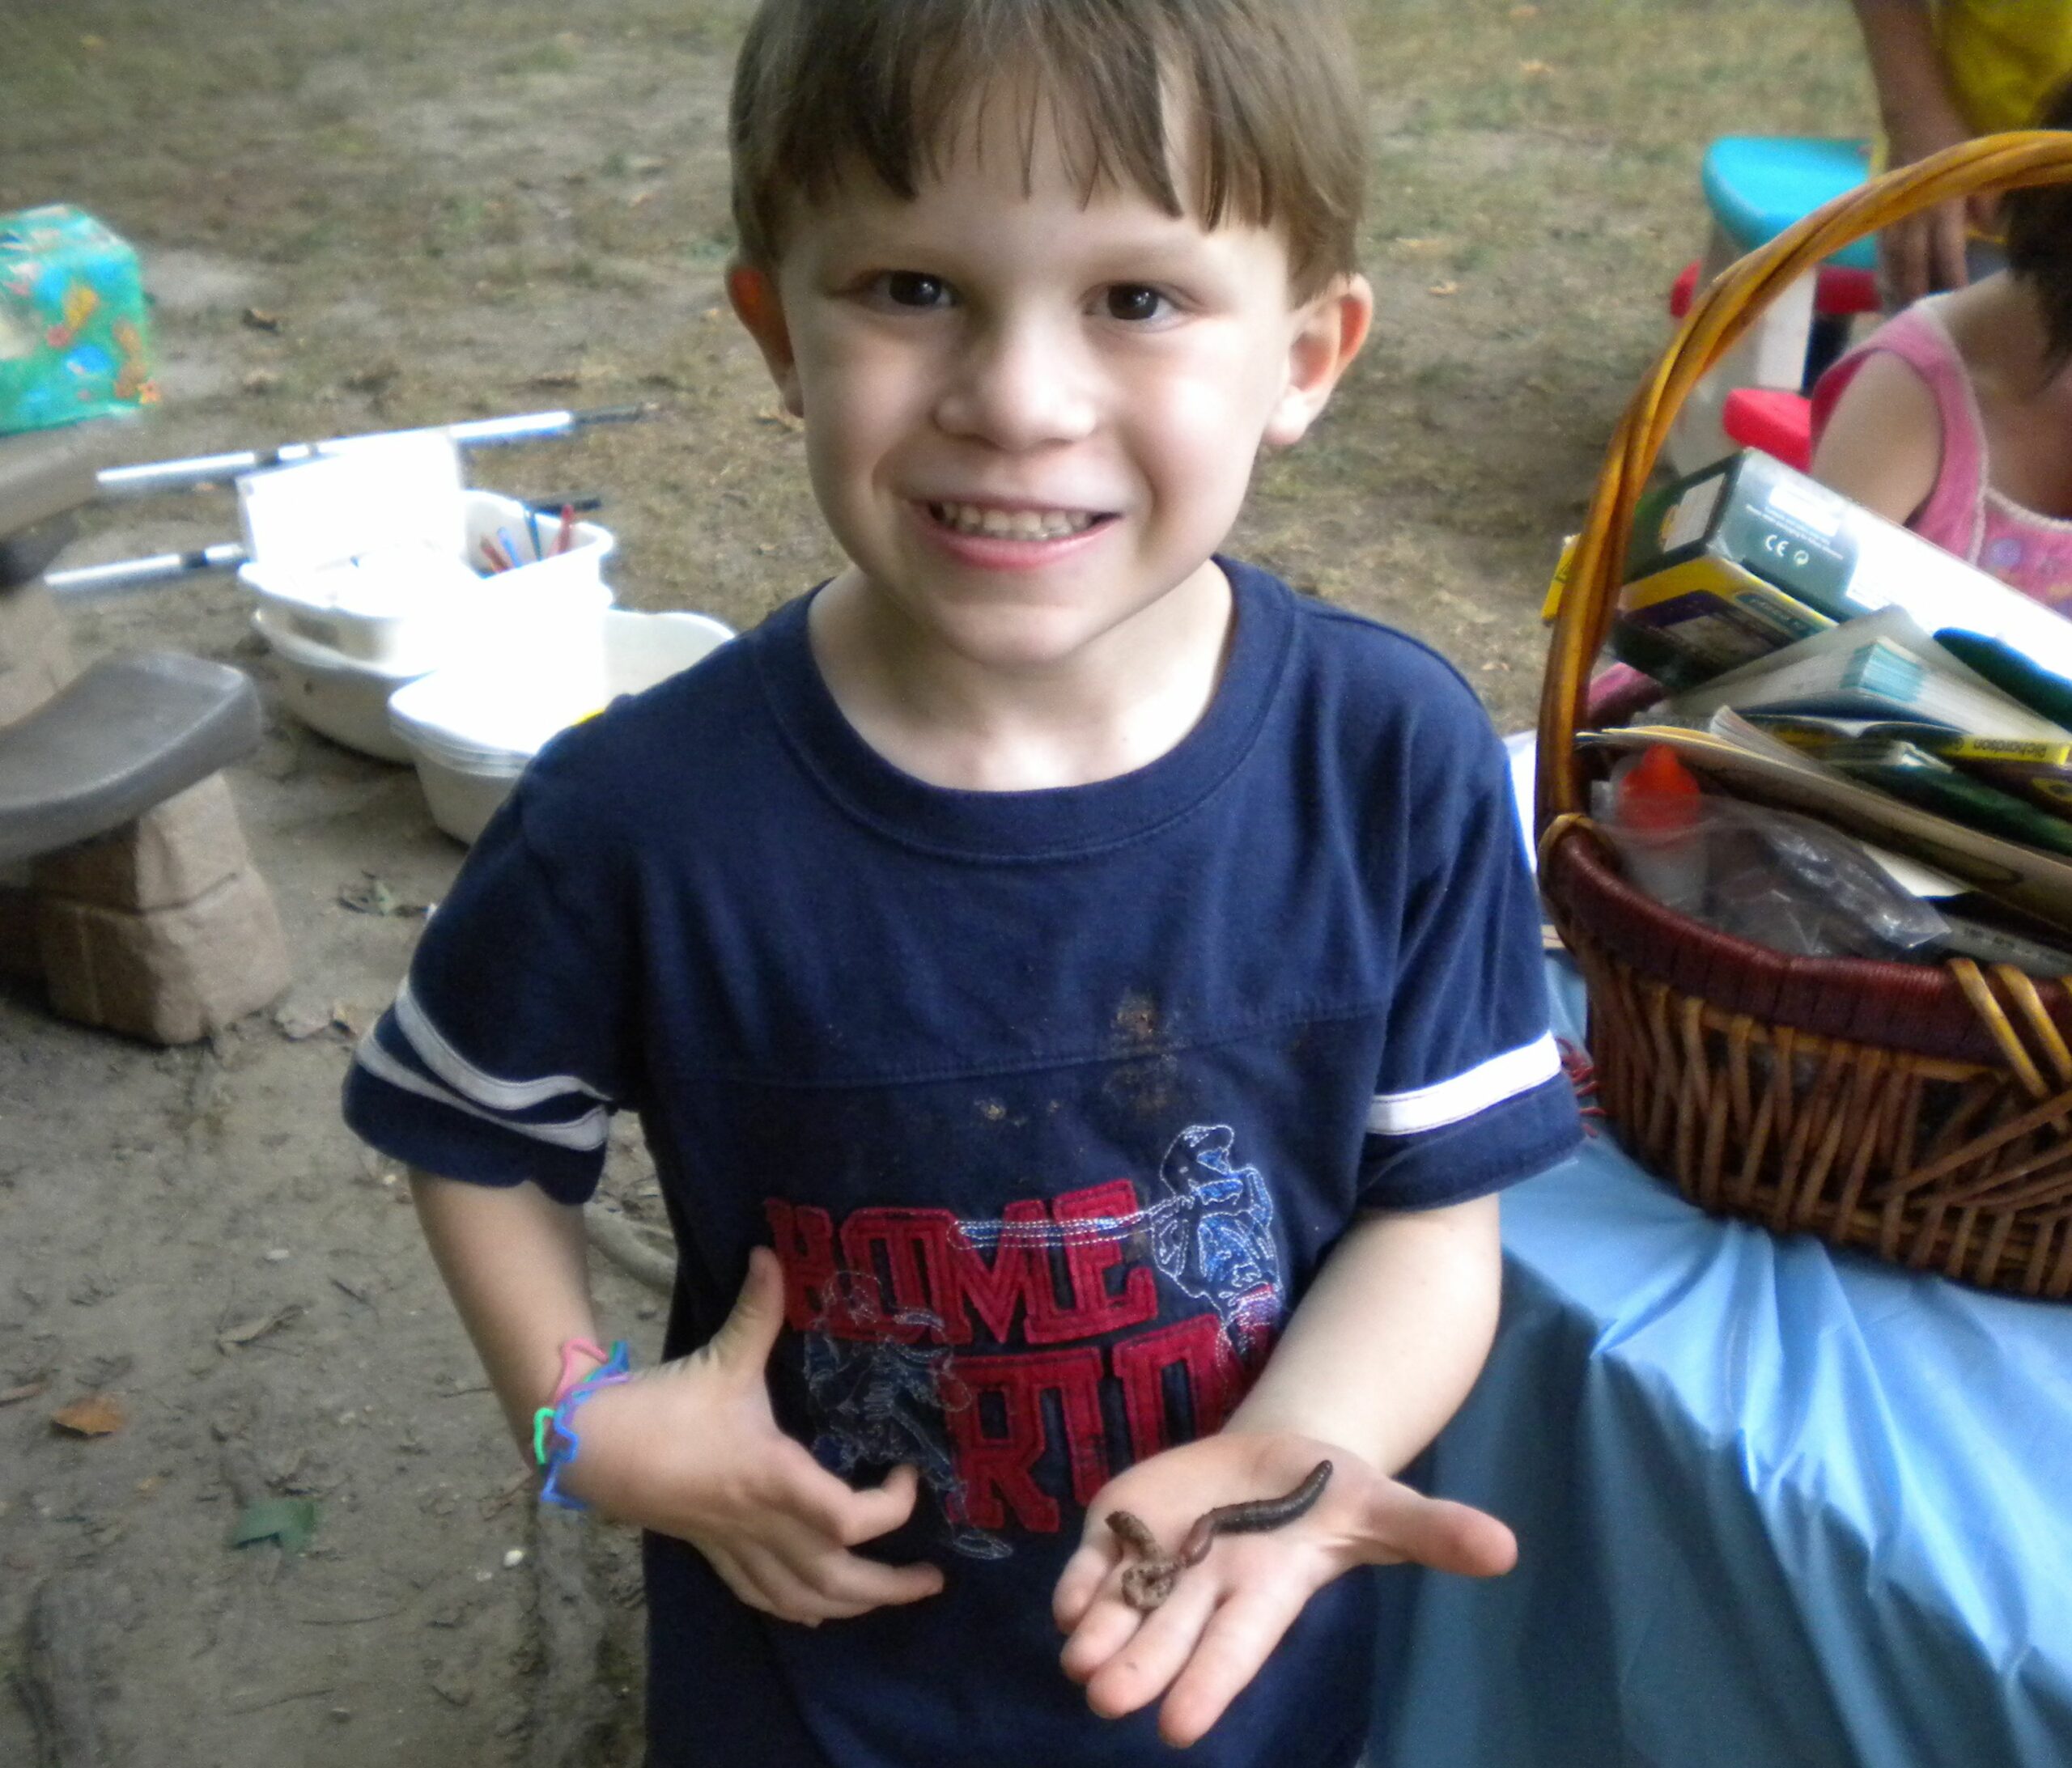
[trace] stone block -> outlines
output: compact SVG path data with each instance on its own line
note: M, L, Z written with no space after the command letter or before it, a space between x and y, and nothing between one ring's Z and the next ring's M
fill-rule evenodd
M0 877L0 976L32 981L41 977L42 967L37 936L34 896L26 884Z
M166 1045L190 1042L270 1003L284 991L291 978L284 940L270 894L256 870L248 867L185 905L145 912L110 908L45 894L37 902L38 943L52 1007L64 1017Z
M134 821L104 835L37 858L31 873L37 891L80 903L130 910L147 911L188 904L249 866L251 862L227 778L220 772L155 807Z

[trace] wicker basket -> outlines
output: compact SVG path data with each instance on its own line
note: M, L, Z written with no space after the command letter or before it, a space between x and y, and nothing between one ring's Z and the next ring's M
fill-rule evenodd
M1704 1209L1867 1250L1906 1266L2034 1297L2072 1295L2072 981L2036 985L2017 971L1959 960L1941 967L1790 957L1716 932L1660 905L1627 884L1584 811L1584 775L1574 742L1590 671L1613 613L1635 505L1681 402L1772 295L1850 242L1921 207L1976 192L2072 181L2072 134L2026 131L1970 142L1883 177L1828 206L1729 268L1698 299L1616 431L1576 553L1550 651L1539 722L1538 820L1543 892L1586 981L1601 1104L1624 1142Z

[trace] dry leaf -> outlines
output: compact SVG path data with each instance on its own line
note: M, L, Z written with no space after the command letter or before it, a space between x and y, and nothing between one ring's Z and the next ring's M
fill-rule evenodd
M1521 22L1537 18L1540 10L1538 6L1531 4L1514 5L1510 10L1509 18Z
M1451 281L1444 281L1430 286L1427 292L1434 296L1443 297L1452 296L1458 292L1459 286L1458 283Z
M109 1435L121 1429L127 1420L121 1404L110 1395L92 1393L52 1414L51 1422L55 1427L72 1434L90 1437Z
M1520 62L1518 70L1521 75L1526 78L1535 78L1545 76L1552 71L1549 64L1539 60L1528 60Z
M283 320L280 315L248 306L242 312L241 320L248 328L277 334L282 328Z
M217 1342L220 1350L227 1354L236 1348L252 1342L293 1320L303 1311L299 1306L289 1306L272 1315L242 1322L218 1335Z
M265 368L255 368L243 376L240 384L242 390L248 394L264 395L276 391L282 378L278 371Z
M37 1380L0 1392L0 1405L10 1405L33 1398L45 1391L48 1383L42 1380Z
M585 378L584 371L580 367L545 371L531 377L528 385L542 388L574 388L581 386Z

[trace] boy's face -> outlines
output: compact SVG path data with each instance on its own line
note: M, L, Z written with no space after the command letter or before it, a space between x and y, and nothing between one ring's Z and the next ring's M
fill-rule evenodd
M1021 105L993 102L911 202L858 171L825 206L792 214L775 277L737 269L730 288L791 409L802 417L818 504L863 581L932 640L980 666L1038 672L1085 656L1174 590L1215 579L1211 555L1234 524L1260 445L1292 443L1309 425L1364 335L1370 298L1357 278L1306 303L1291 301L1285 247L1273 231L1170 217L1133 188L1103 184L1085 201L1051 131L1039 126L1025 191Z

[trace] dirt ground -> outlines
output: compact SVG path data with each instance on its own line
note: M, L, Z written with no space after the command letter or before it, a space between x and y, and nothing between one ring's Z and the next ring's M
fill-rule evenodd
M0 1680L32 1681L30 1609L40 1589L83 1590L91 1695L112 1764L346 1768L428 1762L569 1767L636 1760L639 1596L627 1541L538 1513L427 1257L403 1188L338 1125L335 1096L352 1041L384 1004L461 851L431 825L412 774L342 751L287 720L271 698L265 747L232 777L251 842L285 920L297 977L284 1001L197 1046L163 1052L53 1021L32 986L0 987ZM650 419L577 441L477 453L473 481L516 494L602 494L622 603L751 622L831 566L799 468L800 444L720 299L727 248L723 95L746 0L0 0L0 210L66 199L96 212L138 246L156 302L165 401L130 456L142 460L501 413L653 401ZM1320 594L1408 626L1456 658L1507 729L1530 722L1543 646L1534 617L1559 538L1575 526L1614 417L1662 337L1662 291L1698 243L1697 156L1715 134L1858 131L1868 103L1841 0L1364 1L1360 10L1376 177L1365 255L1381 298L1378 335L1312 441L1267 468L1233 547ZM219 576L73 612L79 655L173 645L265 673L242 592ZM103 507L62 563L74 566L235 537L234 507L219 490ZM226 1543L248 1502L308 1499L316 1523L304 1551ZM661 1330L654 1292L600 1263L603 1316L646 1355ZM653 1223L660 1209L630 1125L616 1140L602 1209ZM0 1695L0 1764L39 1760L28 1704ZM120 1428L82 1437L52 1415L92 1394L120 1406Z

